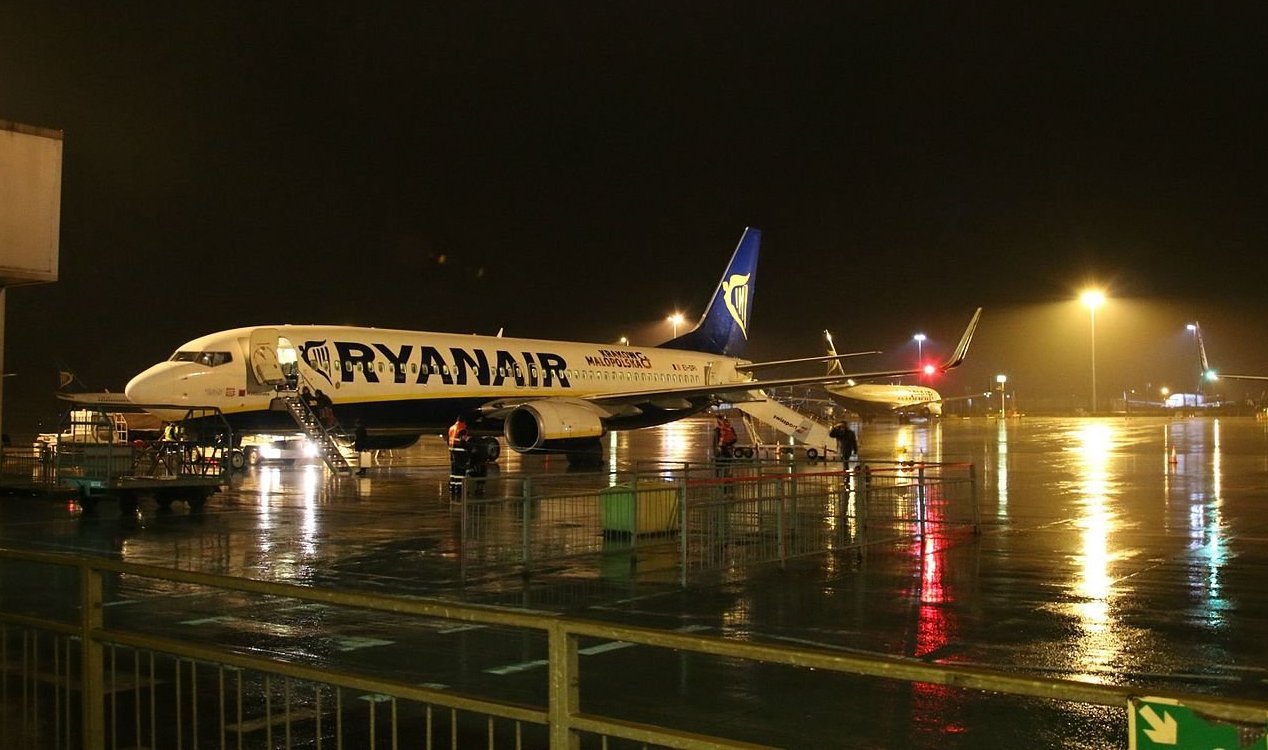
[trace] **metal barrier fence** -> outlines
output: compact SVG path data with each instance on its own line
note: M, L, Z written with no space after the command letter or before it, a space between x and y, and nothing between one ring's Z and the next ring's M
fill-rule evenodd
M971 464L881 463L831 471L826 464L783 461L736 461L709 465L639 465L635 471L551 476L505 475L466 480L461 500L460 562L462 580L501 575L512 569L522 573L559 561L618 554L674 558L680 585L686 586L694 575L734 570L739 566L785 561L794 557L842 550L922 534L933 524L978 527L975 470Z
M21 448L5 447L0 453L0 485L8 488L37 490L50 488L56 484L56 475L52 451L45 448L25 447Z
M644 628L448 602L321 589L180 571L95 558L0 549L0 583L5 588L0 623L0 741L4 747L97 750L125 748L292 748L504 747L579 750L584 747L764 748L730 721L711 722L708 735L691 722L708 719L708 709L678 711L675 722L641 720L590 695L605 682L582 669L582 644L598 641L638 648L639 679L623 673L618 691L624 698L640 688L658 694L689 658L692 671L711 661L745 669L787 669L807 680L829 674L879 679L885 684L938 685L977 701L1026 699L1010 711L1051 713L1054 722L1068 721L1068 702L1112 707L1123 730L1137 690L978 668L935 664L916 659L847 653ZM186 622L197 601L205 611L257 612L263 628L276 627L279 612L301 610L311 632L343 616L364 624L367 612L397 619L413 633L431 623L449 624L433 633L451 633L484 624L487 637L509 640L518 656L542 667L530 695L514 699L496 695L484 680L462 692L433 684L454 643L438 639L410 652L405 665L321 664L311 655L219 642L205 631L163 629L164 623ZM1214 718L1262 727L1268 719L1268 703L1160 691L1153 694ZM799 695L806 716L828 716L840 709L840 686ZM154 603L144 616L125 618L113 604L136 606ZM65 583L72 602L53 598L49 579ZM599 655L613 650L602 645L585 651Z

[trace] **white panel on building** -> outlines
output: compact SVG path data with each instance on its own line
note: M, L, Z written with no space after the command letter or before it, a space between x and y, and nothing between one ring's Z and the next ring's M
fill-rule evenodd
M0 120L0 287L16 284L56 281L58 276L58 257L63 134L59 131L23 125Z

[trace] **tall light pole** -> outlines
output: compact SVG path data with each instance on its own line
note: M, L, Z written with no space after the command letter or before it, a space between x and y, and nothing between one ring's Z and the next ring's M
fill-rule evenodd
M673 336L677 339L679 326L683 321L683 315L679 312L675 312L666 319L672 324Z
M913 337L917 344L918 350L918 358L917 367L923 370L924 363L923 362L922 349L923 341L926 340L926 335L922 333L916 333Z
M1099 290L1089 290L1082 293L1080 298L1082 302L1090 311L1091 332L1091 362L1092 384L1092 404L1091 413L1095 414L1097 409L1096 362L1095 331L1096 309L1104 303L1106 296Z
M1200 357L1200 361L1205 366L1205 354L1202 348L1200 335L1197 323L1186 324L1186 330L1194 334L1195 340L1198 345ZM1203 366L1199 376L1197 387L1197 392L1202 393L1205 376L1205 367Z
M1000 418L1003 419L1006 415L1006 404L1005 385L1007 381L1007 376L1003 374L997 374L996 379L1001 396L1000 409Z

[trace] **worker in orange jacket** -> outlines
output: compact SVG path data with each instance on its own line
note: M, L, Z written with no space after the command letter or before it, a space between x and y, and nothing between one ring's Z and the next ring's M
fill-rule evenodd
M447 439L447 445L452 448L459 433L467 431L467 426L460 415L458 416L453 424L448 428Z

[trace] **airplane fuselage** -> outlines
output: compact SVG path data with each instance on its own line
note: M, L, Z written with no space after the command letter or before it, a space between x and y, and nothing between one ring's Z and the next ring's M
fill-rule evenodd
M915 412L926 413L932 416L940 416L942 412L941 396L937 391L927 386L896 384L881 384L864 383L853 385L829 385L825 388L831 393L854 406L879 412Z
M510 405L537 399L592 399L613 394L652 392L750 380L735 369L741 360L720 355L672 349L352 327L285 325L234 329L198 338L180 347L172 357L137 375L125 389L133 402L170 407L152 410L166 420L180 419L191 407L217 407L236 430L274 429L294 425L286 411L269 410L279 385L304 386L327 393L341 424L358 420L377 433L441 431L459 415L483 411L484 432L499 430L501 420L488 405L504 402ZM614 430L662 424L708 407L709 398L657 398L634 409L611 408L603 423ZM282 384L268 366L274 356L287 382Z

